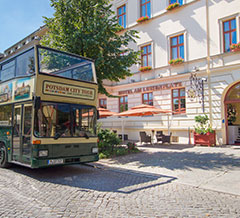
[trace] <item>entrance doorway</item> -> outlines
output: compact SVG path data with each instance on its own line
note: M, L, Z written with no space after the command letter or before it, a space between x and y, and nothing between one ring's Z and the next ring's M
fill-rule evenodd
M30 164L31 151L31 145L30 147L31 141L32 122L31 124L32 116L32 105L33 104L29 103L27 104L18 104L14 106L13 127L13 151L12 156L13 154L13 160L16 161L23 162L27 164Z
M225 104L225 115L226 125L227 143L229 144L240 145L240 83L237 83L229 89L225 97L224 106Z

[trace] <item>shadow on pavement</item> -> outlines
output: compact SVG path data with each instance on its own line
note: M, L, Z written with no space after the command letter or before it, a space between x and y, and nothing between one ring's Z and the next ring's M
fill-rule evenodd
M148 173L143 173L131 170L127 170L115 168L105 167L97 168L90 165L82 165L62 166L58 166L49 168L37 169L31 169L15 165L9 169L17 174L26 176L32 179L37 180L42 183L50 183L64 185L72 187L76 187L88 191L93 190L107 192L116 192L125 194L129 194L133 192L146 189L157 186L166 184L171 182L177 178L173 177L161 175Z
M183 152L173 151L161 151L149 152L143 149L143 152L127 156L117 157L119 158L109 159L107 162L108 165L114 164L121 165L130 164L135 166L139 168L150 167L158 167L165 168L171 170L183 170L202 169L206 170L215 169L229 169L235 167L240 167L240 158L233 155L229 155L222 153L203 153L187 151ZM104 165L104 160L103 163Z
M178 150L182 150L192 148L194 147L194 145L184 144L185 145L180 144L182 145L176 144L169 144L165 143L165 144L156 143L154 144L146 144L138 145L137 147L143 148L147 147L145 148L159 148L163 149Z

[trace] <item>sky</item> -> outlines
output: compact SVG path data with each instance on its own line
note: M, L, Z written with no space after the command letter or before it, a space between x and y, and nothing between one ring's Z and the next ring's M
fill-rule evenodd
M0 53L2 53L8 48L21 40L30 34L38 29L39 27L44 25L44 20L43 16L48 17L52 17L54 12L53 8L50 5L50 0L0 0Z

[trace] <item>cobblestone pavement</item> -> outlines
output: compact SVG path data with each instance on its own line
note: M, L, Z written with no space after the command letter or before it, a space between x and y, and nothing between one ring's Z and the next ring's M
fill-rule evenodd
M176 178L170 176L109 167L104 166L99 168L82 165L68 166L33 170L25 168L19 166L15 166L10 169L0 169L0 217L55 217L115 217L113 218L122 217L191 217L240 217L240 196L207 190L175 182Z
M139 147L143 152L134 155L118 157L118 158L100 160L97 164L125 169L129 169L141 172L151 172L151 173L168 175L176 178L175 182L176 182L202 188L231 194L240 195L240 146L231 146L211 147L184 145L173 145L163 144L165 145L143 146Z

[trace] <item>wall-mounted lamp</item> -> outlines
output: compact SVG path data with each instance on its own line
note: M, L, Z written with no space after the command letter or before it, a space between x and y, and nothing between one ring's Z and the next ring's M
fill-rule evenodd
M191 73L191 75L189 79L190 81L190 88L191 92L193 92L196 94L191 96L194 96L199 98L199 103L202 103L202 107L203 113L205 112L204 101L204 82L208 81L207 80L207 78L198 78L196 74L196 71L200 70L199 69L195 67L195 73Z

